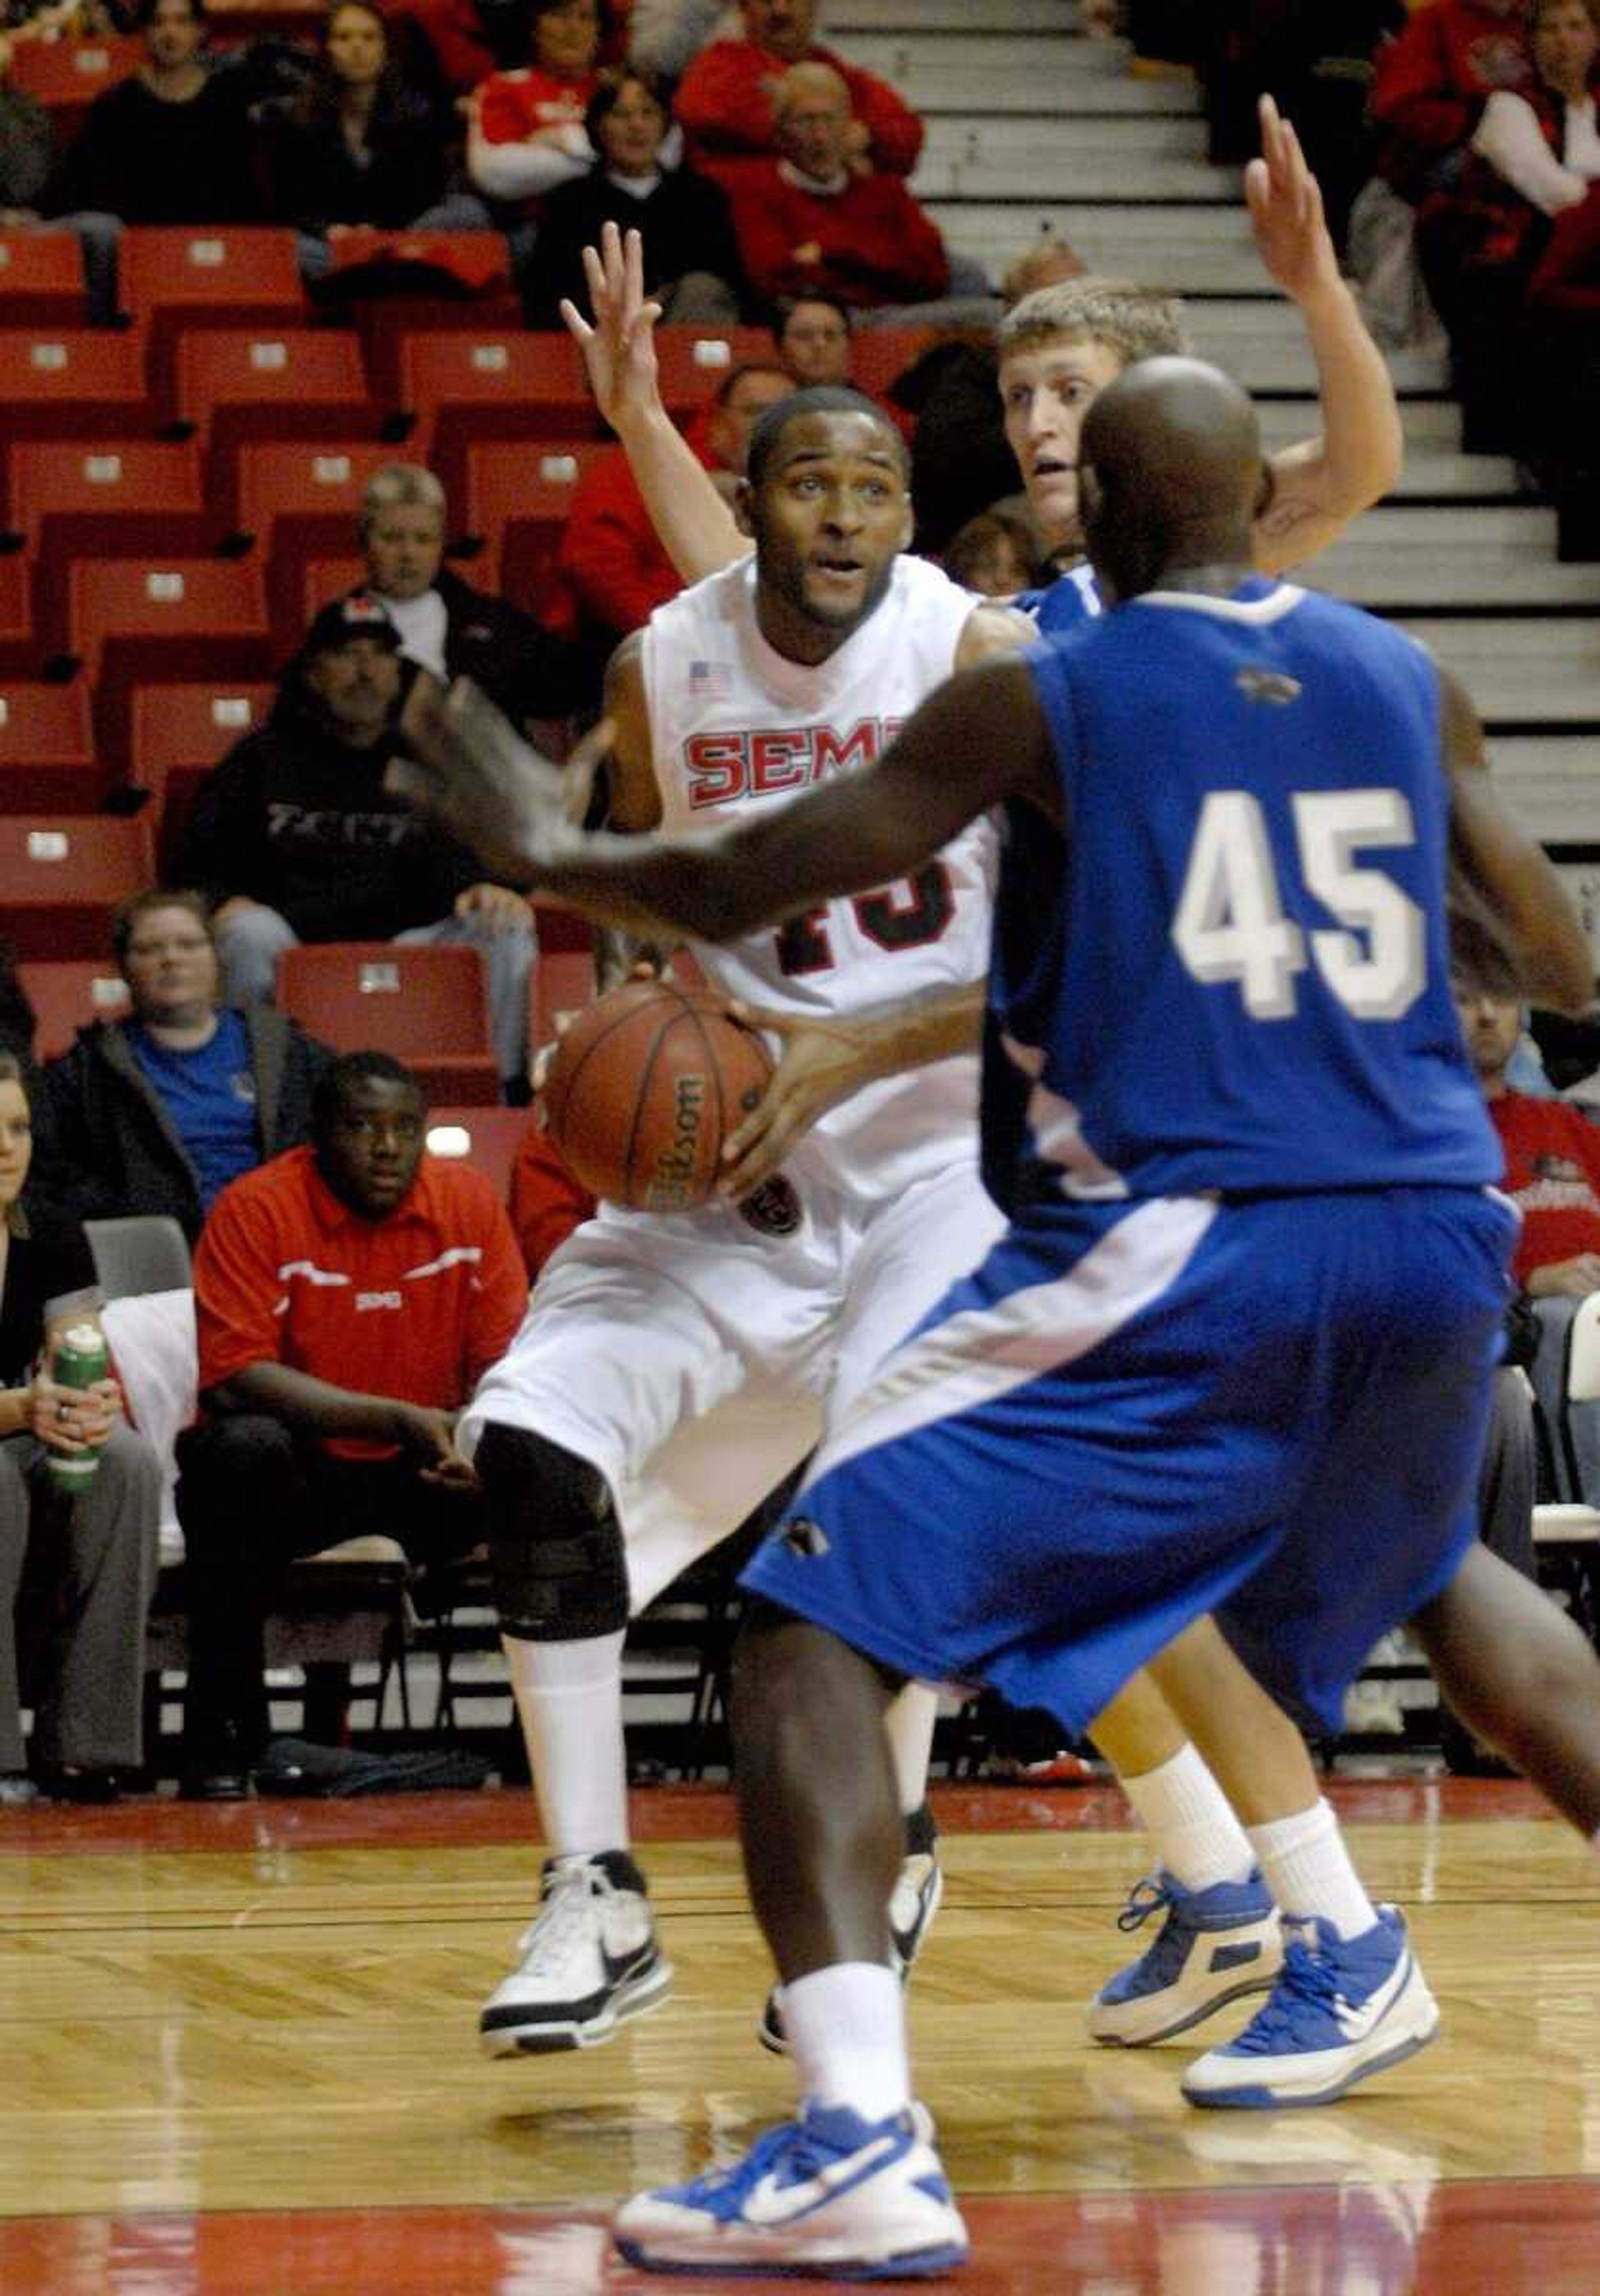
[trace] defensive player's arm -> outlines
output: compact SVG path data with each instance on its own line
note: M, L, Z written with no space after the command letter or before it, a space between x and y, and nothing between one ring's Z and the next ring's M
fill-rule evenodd
M469 681L458 681L441 709L420 685L407 700L404 720L415 758L391 763L388 783L517 882L598 919L654 934L663 926L712 941L726 940L841 894L870 890L914 873L974 817L1015 795L1030 799L1058 824L1062 813L1046 725L1029 672L1019 661L998 660L961 672L919 708L880 759L864 771L821 785L785 806L691 837L585 835L563 818L559 771L530 750Z
M1450 784L1452 895L1464 906L1483 908L1519 969L1528 997L1544 1008L1576 1014L1588 1010L1595 998L1594 961L1581 924L1557 874L1540 847L1518 827L1501 806L1492 788L1481 726L1465 690L1454 676L1441 669L1441 739L1444 766Z
M1292 127L1281 119L1269 97L1260 99L1262 155L1246 169L1245 187L1259 248L1267 269L1301 310L1317 369L1323 423L1322 434L1271 456L1274 496L1256 521L1253 537L1256 563L1263 572L1276 573L1302 562L1335 540L1350 520L1394 488L1401 469L1404 439L1390 372L1342 275L1325 220L1320 189L1307 166Z
M566 326L579 346L597 405L620 441L656 532L684 580L694 583L748 554L751 545L702 465L669 419L661 398L652 332L661 308L644 297L642 241L636 229L623 234L609 221L603 226L600 248L585 247L583 258L594 316L591 324L569 300L560 306Z

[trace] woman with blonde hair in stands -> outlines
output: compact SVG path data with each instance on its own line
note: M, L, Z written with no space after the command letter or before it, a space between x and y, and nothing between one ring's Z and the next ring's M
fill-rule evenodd
M0 1052L0 1807L27 1802L43 1788L70 1800L113 1800L120 1775L141 1766L144 1621L157 1571L160 1471L153 1449L125 1421L118 1382L106 1375L82 1388L55 1381L50 1368L63 1332L98 1334L101 1298L81 1222L25 1213L21 1201L32 1156L31 1119L22 1066L15 1054ZM16 1613L26 1564L29 1579L43 1581L50 1624L33 1740L33 1776L29 1776L22 1730ZM62 1489L51 1471L95 1457L93 1473L76 1491Z

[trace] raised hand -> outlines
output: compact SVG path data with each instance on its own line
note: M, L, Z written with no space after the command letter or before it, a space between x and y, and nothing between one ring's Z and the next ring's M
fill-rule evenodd
M586 246L583 259L594 317L592 325L569 299L561 301L561 316L583 354L591 389L603 416L615 429L624 432L630 420L640 420L662 412L652 332L661 315L661 307L644 296L643 241L636 229L623 234L612 221L603 224L600 247Z
M567 817L570 775L589 770L596 747L610 744L611 726L605 721L591 734L565 770L533 748L472 681L459 678L444 695L434 680L423 675L415 680L402 713L401 727L414 757L390 760L385 774L385 786L473 850L494 875L528 888L538 883L540 871L578 838Z
M1297 302L1340 281L1337 257L1326 227L1320 189L1309 167L1292 126L1281 116L1271 95L1262 95L1258 105L1263 153L1245 168L1244 190L1262 262L1276 283Z

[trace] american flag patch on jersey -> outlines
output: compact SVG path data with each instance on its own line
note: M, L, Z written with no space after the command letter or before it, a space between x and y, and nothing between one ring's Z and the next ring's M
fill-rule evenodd
M731 665L698 660L690 663L689 689L691 698L700 700L725 700L730 697L733 690L733 673Z

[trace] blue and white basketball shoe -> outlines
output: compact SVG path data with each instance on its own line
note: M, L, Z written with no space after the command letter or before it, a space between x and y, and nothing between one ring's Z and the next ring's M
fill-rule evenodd
M1383 1906L1373 1927L1347 1941L1319 1917L1283 1917L1286 1940L1283 1967L1270 1997L1237 2038L1208 2053L1187 2070L1181 2085L1187 2101L1200 2106L1267 2110L1326 2103L1342 2096L1357 2083L1404 2060L1427 2045L1437 2034L1440 2015L1410 1949L1404 1917L1396 1907Z
M1145 1954L1112 1978L1089 2005L1086 2020L1091 2038L1106 2046L1145 2046L1183 2032L1232 2000L1272 1987L1283 1959L1279 1915L1258 1870L1240 1883L1221 1882L1202 1890L1186 1890L1164 1870L1137 1883L1119 1919L1119 1929L1130 1933L1160 1911L1167 1914L1161 1929Z
M808 2100L797 2120L766 2133L740 2162L687 2183L642 2194L622 2206L612 2225L616 2245L629 2265L658 2272L862 2281L936 2276L954 2270L966 2259L969 2240L936 2152L931 2117L919 2103L874 2123L843 2107L825 2109Z

